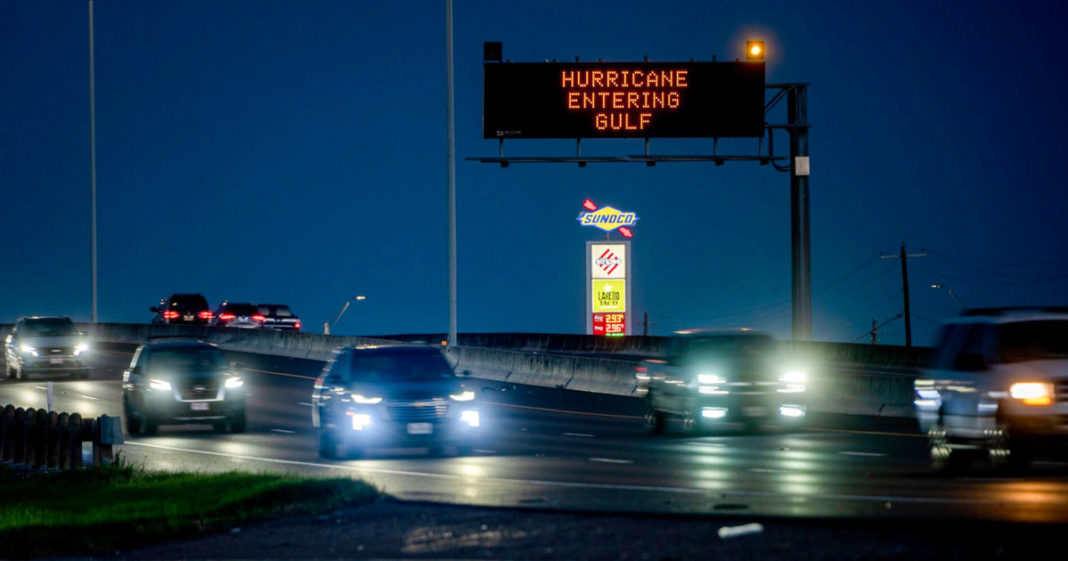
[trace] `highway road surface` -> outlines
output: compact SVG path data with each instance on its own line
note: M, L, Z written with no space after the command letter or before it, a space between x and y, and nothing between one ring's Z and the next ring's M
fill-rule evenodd
M128 436L120 452L127 460L150 469L214 471L241 470L347 475L370 481L397 498L468 505L512 506L591 511L724 514L785 517L974 519L1025 522L1068 522L1068 462L1039 460L1028 473L1013 477L999 475L981 466L961 477L938 477L927 473L925 443L910 423L839 417L813 417L804 429L744 432L740 427L712 435L644 435L638 399L488 382L480 382L485 438L469 457L431 456L426 449L386 449L372 451L360 459L335 461L319 459L310 416L310 395L322 362L230 352L230 359L240 362L247 378L249 431L243 434L216 434L208 426L162 427L156 436ZM120 379L134 349L130 345L104 345L97 349L93 375L89 381L54 380L55 409L89 416L122 414ZM42 379L0 381L0 404L44 408L46 382Z

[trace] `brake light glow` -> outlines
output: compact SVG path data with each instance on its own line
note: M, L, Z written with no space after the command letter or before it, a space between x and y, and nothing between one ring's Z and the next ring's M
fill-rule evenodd
M297 321L294 325L294 329L296 330L300 330L302 326L301 322L299 321Z
M209 320L213 318L214 316L213 312L209 311L201 311L198 315L199 318Z
M163 312L163 318L166 319L176 319L180 316L179 315L178 311L172 310L167 310Z
M220 314L218 319L221 321L230 321L234 319L235 319L235 315L231 313L222 313L224 314Z
M265 321L265 316L263 315L257 314L252 316L252 319L257 322L261 323Z
M1025 405L1042 406L1047 406L1052 404L1053 400L1053 385L1049 383L1039 382L1021 382L1010 385L1010 394L1012 398L1021 400Z

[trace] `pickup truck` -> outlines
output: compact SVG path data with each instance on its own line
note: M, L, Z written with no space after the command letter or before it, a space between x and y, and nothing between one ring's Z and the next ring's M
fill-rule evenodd
M688 433L699 432L740 422L749 429L757 428L768 422L788 426L799 426L807 414L806 384L807 372L783 358L775 341L768 335L746 329L717 331L682 331L670 340L663 359L649 359L642 361L636 369L636 394L644 398L644 423L650 432L665 433L670 416L681 418L683 431Z

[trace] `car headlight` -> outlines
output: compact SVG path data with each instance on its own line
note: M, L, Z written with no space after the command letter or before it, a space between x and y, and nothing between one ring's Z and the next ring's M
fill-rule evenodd
M370 397L364 396L360 394L351 394L352 399L354 403L361 404L376 404L381 402L383 398L381 397Z
M75 346L74 353L76 356L82 353L87 352L90 350L89 344L83 342Z
M353 430L359 431L372 424L372 419L370 415L366 414L359 414L350 412L349 414L352 419L352 426Z
M706 385L721 384L726 382L726 380L714 374L698 374L698 380L699 384Z
M165 380L153 379L149 379L149 385L150 389L159 390L171 390L172 388L171 384Z
M475 399L475 392L470 390L466 390L457 394L453 394L449 396L452 400L464 402L467 401L471 401Z
M802 384L806 382L807 376L805 372L800 370L788 370L780 378L781 381L793 384Z
M238 376L231 376L226 379L224 384L226 389L232 389L237 388L243 386L243 380Z
M1053 400L1053 386L1051 383L1035 382L1019 382L1011 385L1009 393L1012 398L1020 400L1027 405L1044 406L1051 405Z
M20 344L20 351L25 354L30 354L34 356L37 356L36 348L30 345L26 344Z
M471 427L480 427L480 416L478 410L465 410L461 412L460 419L461 421Z

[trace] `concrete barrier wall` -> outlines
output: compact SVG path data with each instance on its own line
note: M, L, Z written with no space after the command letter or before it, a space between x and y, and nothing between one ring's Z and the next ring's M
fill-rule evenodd
M634 370L642 356L662 357L668 339L661 337L633 337L610 339L576 335L532 334L465 334L460 337L461 344L447 355L460 372L467 370L475 377L513 383L626 396L633 395L635 389ZM812 365L810 377L810 408L820 412L908 417L912 415L913 381L917 371L930 354L930 349L815 342L787 342L786 346L796 354L805 356ZM334 349L343 346L397 344L399 339L408 342L439 345L441 339L436 335L395 336L398 339L331 336L313 333L263 330L221 329L216 327L102 323L84 328L98 341L138 343L149 337L168 336L192 336L213 342L228 350L328 361ZM0 335L5 335L10 326L0 326Z

